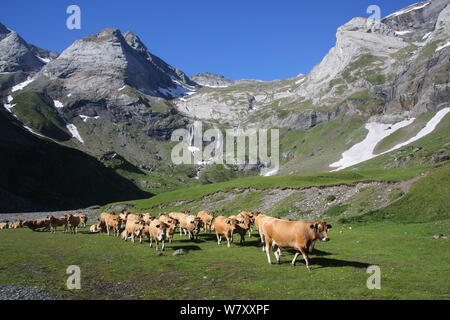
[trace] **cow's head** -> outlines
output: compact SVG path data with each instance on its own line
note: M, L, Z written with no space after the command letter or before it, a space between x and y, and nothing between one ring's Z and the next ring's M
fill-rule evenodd
M237 221L238 220L234 219L227 218L225 221L226 224L230 226L231 230L232 230L236 229L236 225Z
M167 223L166 234L170 236L174 234L176 228L176 224L172 223L169 223L168 225Z
M238 215L238 220L237 218L236 222L239 226L245 230L248 230L251 226L251 221L249 216L245 215Z
M198 230L204 226L203 221L200 219L202 218L196 217L194 219L195 230L196 229Z
M327 233L329 229L331 229L332 226L326 223L325 221L321 220L311 225L310 224L310 228L314 230L316 239L321 239L319 240L325 242L330 240Z
M165 239L165 235L167 227L168 226L164 223L156 220L153 221L157 221L154 225L154 226L156 230L156 238L158 241L162 241Z

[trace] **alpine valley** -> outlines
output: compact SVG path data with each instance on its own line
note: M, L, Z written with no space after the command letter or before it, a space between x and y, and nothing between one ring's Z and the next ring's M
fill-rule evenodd
M359 17L354 18L337 29L335 45L310 73L292 78L269 81L247 79L231 80L210 71L189 76L152 54L136 34L108 28L76 41L60 54L31 45L14 31L0 23L0 98L2 102L0 113L0 165L4 173L0 177L0 212L80 208L124 200L148 198L156 194L188 187L228 181L233 179L260 175L265 165L241 166L202 163L198 165L173 165L170 152L176 143L170 140L175 129L190 128L195 121L201 121L204 129L263 128L280 130L280 168L271 175L313 174L345 169L411 168L445 162L450 159L450 94L449 86L450 64L450 0L433 0L417 3L384 17L380 21Z

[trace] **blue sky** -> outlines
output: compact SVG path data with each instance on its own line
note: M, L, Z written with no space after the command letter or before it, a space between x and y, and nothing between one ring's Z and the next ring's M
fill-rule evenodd
M26 41L43 48L52 50L60 53L77 39L97 32L107 27L118 28L123 32L130 30L137 34L152 53L189 75L206 71L221 74L233 80L245 78L268 80L293 77L300 73L308 73L326 54L335 43L335 36L337 28L355 16L370 17L366 12L368 5L379 5L382 17L416 2L412 0L342 0L338 1L282 0L230 0L226 1L206 0L181 1L177 0L129 0L125 1L103 0L43 0L37 1L16 0L2 2L0 9L0 22L19 33ZM67 30L66 21L69 16L65 11L70 4L75 4L81 7L81 30Z

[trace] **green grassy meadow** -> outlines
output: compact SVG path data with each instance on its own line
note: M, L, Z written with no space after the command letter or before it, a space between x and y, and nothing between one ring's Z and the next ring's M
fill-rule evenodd
M0 231L0 249L2 253L0 264L0 284L35 285L68 299L244 299L450 299L449 238L433 239L434 234L448 235L450 228L448 204L450 168L449 164L429 170L414 182L407 194L387 207L367 214L360 219L344 219L338 215L327 221L334 226L329 232L330 242L316 244L316 252L310 255L313 271L307 271L302 258L298 259L296 268L290 265L294 252L284 248L280 265L269 265L261 249L256 231L243 247L237 235L230 249L224 244L218 247L215 233L201 233L199 241L191 241L177 233L172 244L167 244L165 252L161 255L146 242L133 244L105 234L89 234L87 228L76 235L44 232L36 232L26 229ZM284 185L333 184L336 180L347 181L370 178L407 179L425 172L426 167L407 170L353 171L305 176L301 183L298 177L284 177ZM71 265L78 265L81 269L81 290L68 290L66 268ZM369 290L365 284L370 274L365 271L372 265L380 266L381 273L381 289ZM279 180L262 178L258 183L261 188ZM203 192L194 189L203 187L189 188L192 197L200 197ZM188 254L173 256L173 251L186 248ZM256 181L248 178L234 181L237 185L244 186L244 180Z

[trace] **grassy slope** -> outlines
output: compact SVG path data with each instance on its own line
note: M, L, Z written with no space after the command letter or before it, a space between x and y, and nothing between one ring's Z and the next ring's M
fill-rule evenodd
M202 234L199 241L189 241L178 234L161 257L147 245L134 244L102 234L55 235L27 230L5 230L0 232L0 248L4 257L0 262L0 284L10 283L42 286L54 293L63 295L67 298L103 299L107 298L154 299L449 299L449 239L436 240L431 237L437 233L447 234L450 227L448 211L433 217L433 221L418 223L416 217L421 215L425 217L433 211L440 212L443 204L448 203L449 167L435 169L425 177L415 182L409 196L385 209L400 212L402 219L385 219L380 215L374 215L370 223L332 221L334 227L330 232L331 242L316 244L317 252L311 256L312 272L307 271L301 258L296 269L289 266L293 255L292 250L283 250L282 265L268 265L265 256L257 245L257 236L247 240L247 246L241 247L236 241L229 250L223 245L219 247L213 234ZM82 290L69 292L65 287L67 267L73 264L81 266ZM368 290L365 284L369 275L365 272L369 265L378 265L381 269L381 290ZM172 256L173 251L182 248L189 250L188 255ZM429 209L423 211L419 204ZM429 198L431 193L440 195Z
M23 90L18 93L13 95L14 98L11 104L17 104L12 110L15 115L26 125L46 136L57 139L61 141L70 140L71 136L62 120L49 98L43 95L30 90Z
M410 178L426 170L424 166L423 168L413 168L406 170L388 170L378 169L355 171L346 171L329 173L265 177L259 176L233 180L220 183L212 184L177 190L171 192L163 193L149 199L138 200L128 202L141 209L154 207L164 203L182 200L193 200L218 191L230 190L234 188L250 188L264 189L274 187L288 187L295 188L306 187L315 185L320 186L346 183L350 184L359 181L377 180L378 181L397 181Z
M341 154L355 144L364 139L367 131L364 127L364 119L357 117L348 117L342 116L329 122L320 124L310 130L303 132L296 131L280 132L280 155L284 155L287 159L281 158L282 163L281 165L280 174L305 173L312 173L325 172L329 170L329 164L339 160Z

